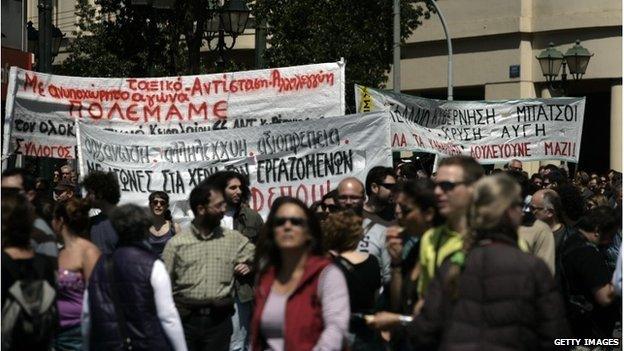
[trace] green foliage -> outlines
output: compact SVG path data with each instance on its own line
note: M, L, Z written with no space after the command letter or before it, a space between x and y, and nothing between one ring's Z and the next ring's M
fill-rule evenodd
M265 58L270 66L275 67L337 61L342 57L346 60L347 100L350 111L354 111L353 83L376 87L380 87L387 79L386 75L391 66L393 54L393 2L388 0L257 0L250 5L258 23L265 19L268 30L268 47ZM429 19L434 9L424 3L413 0L401 0L401 35L403 41L421 24L423 19Z
M95 6L88 0L78 0L75 13L79 20L77 24L78 29L73 33L75 37L69 46L70 55L56 72L63 74L77 76L112 77L133 77L162 76L178 74L186 68L185 47L180 41L179 29L171 19L172 13L161 11L148 7L134 7L129 5L129 0L95 0Z

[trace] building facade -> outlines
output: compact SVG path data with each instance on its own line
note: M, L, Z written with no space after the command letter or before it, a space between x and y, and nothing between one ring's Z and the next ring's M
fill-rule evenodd
M577 40L594 55L590 60L586 73L580 81L568 81L566 96L587 96L579 168L603 173L611 167L622 172L622 2L618 0L438 0L438 5L445 17L453 45L453 79L455 100L487 100L529 98L547 98L556 95L545 81L536 56L552 42L564 54ZM447 43L441 23L435 15L418 28L402 47L401 74L401 90L405 93L433 98L447 99ZM531 163L529 171L535 171L540 164Z
M622 1L615 0L437 0L438 5L446 19L453 45L453 79L455 100L484 100L551 97L555 95L543 76L536 56L552 42L563 53L577 41L594 54L581 81L568 81L566 96L587 96L579 169L603 172L610 168L622 171ZM445 99L447 82L447 49L445 36L438 18L434 15L413 33L402 46L401 75L401 90L405 93L427 97ZM74 13L75 0L54 0L53 23L70 37L77 19ZM230 53L231 58L253 68L254 46L253 18L246 32L238 38L235 50ZM27 0L27 19L37 22L36 0ZM536 171L539 163L528 164L530 173ZM66 55L62 48L55 64L63 60ZM392 74L389 74L388 86L392 86ZM204 53L210 58L211 54L205 46Z

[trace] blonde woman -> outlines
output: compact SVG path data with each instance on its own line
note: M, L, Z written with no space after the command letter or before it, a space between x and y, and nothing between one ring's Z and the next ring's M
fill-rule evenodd
M552 340L569 335L563 304L550 271L542 260L521 251L517 246L517 230L522 218L522 199L519 185L508 176L500 174L482 179L476 183L469 215L470 233L465 240L464 249L450 256L441 267L425 294L425 302L422 312L410 322L403 322L413 345L442 350L490 350L494 349L517 350L534 350L549 349L553 347ZM386 329L401 323L397 315L380 313L369 319L369 324L380 329Z

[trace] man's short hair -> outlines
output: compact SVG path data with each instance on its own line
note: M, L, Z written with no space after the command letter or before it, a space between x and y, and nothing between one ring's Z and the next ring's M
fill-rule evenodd
M598 231L600 235L600 239L603 241L609 241L613 239L613 236L618 229L619 222L616 215L612 209L608 207L600 206L587 211L584 216L580 218L576 225L579 229L590 232Z
M140 242L144 240L148 237L149 229L152 223L146 209L133 204L127 204L114 209L109 216L112 225L119 237L119 244L127 244L135 242Z
M215 173L204 180L197 185L191 192L189 196L189 205L194 215L197 216L197 208L201 205L206 205L210 201L211 191L217 191L222 193L223 189L220 184L221 182L221 175Z
M83 179L82 185L89 193L93 193L97 199L101 199L111 204L115 205L119 202L121 195L117 177L114 172L92 171Z
M396 177L393 169L389 167L377 166L370 169L367 175L365 183L365 187L366 195L370 197L372 193L372 184L374 183L378 185L382 184L387 176Z
M30 240L34 219L34 214L32 206L28 201L25 196L21 194L19 190L14 188L3 188L1 192L1 210L2 224L1 228L2 244L3 248L12 246L22 248L30 248Z
M31 191L36 189L36 185L35 180L26 169L22 168L13 168L15 169L10 169L3 171L1 176L2 178L16 176L20 176L22 179L22 185L25 192Z
M550 172L544 176L544 180L548 180L551 184L556 184L557 186L561 186L561 185L566 183L566 178L559 168Z
M558 221L563 222L563 208L560 196L557 192L551 189L546 189L543 194L543 205L545 209L553 211Z
M238 179L241 183L241 203L247 203L251 197L251 192L249 186L249 182L248 177L238 172L232 171L220 171L215 173L210 177L214 176L215 180L220 188L225 194L225 190L229 181L233 179Z
M579 171L577 175L577 180L579 184L585 187L587 187L591 178L590 177L588 173L584 171Z
M452 156L444 159L440 162L439 167L446 166L459 166L463 171L464 181L470 184L474 183L484 175L484 170L482 166L473 158L468 156L461 155L457 156Z

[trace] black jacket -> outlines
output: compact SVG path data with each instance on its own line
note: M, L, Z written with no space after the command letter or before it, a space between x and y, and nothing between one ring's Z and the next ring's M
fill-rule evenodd
M457 264L448 259L441 267L427 290L423 311L415 320L408 330L414 344L429 349L439 346L439 350L489 350L493 351L554 349L554 338L566 338L569 334L563 302L557 289L552 275L543 261L519 250L513 240L501 235L488 240L477 243L465 259L458 283L457 295L453 298L453 294L445 280L452 266Z
M111 296L110 284L115 284L127 325L126 330L132 340L133 350L171 350L170 345L158 318L154 298L154 292L150 281L153 265L157 257L149 248L140 246L124 246L119 248L112 254L114 263L113 269L114 282L109 281L105 268L107 255L102 255L98 261L91 276L89 286L89 305L91 322L90 345L90 350L122 350L122 342L118 327L115 309Z

